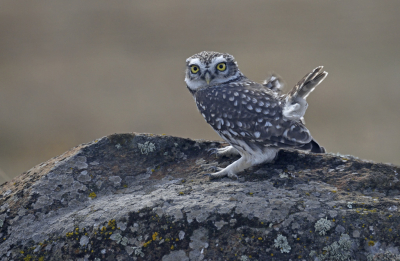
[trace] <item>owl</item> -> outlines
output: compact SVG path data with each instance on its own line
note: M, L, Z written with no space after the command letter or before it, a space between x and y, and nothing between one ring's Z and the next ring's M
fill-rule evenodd
M308 106L305 98L324 80L327 75L322 66L316 68L297 83L289 93L282 94L283 84L279 77L273 75L262 84L249 80L239 69L237 63L232 55L225 53L204 51L189 57L186 61L185 81L188 89L193 96L198 109L206 121L230 146L214 150L219 156L239 154L240 158L223 169L219 169L216 173L209 174L210 179L225 177L236 179L238 173L252 166L273 161L280 149L295 149L309 151L315 153L324 153L325 149L314 140L309 131L305 126L302 120Z

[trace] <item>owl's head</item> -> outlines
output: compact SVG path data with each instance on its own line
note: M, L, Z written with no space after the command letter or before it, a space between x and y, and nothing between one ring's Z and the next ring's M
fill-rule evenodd
M193 92L200 88L218 85L221 84L233 81L243 76L239 70L236 62L233 56L229 54L225 53L221 53L208 51L204 51L189 57L186 61L186 72L185 81L189 89Z

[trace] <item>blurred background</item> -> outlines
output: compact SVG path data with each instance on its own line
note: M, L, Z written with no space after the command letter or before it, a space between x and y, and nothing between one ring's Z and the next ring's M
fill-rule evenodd
M21 1L6 0L0 2L0 184L38 164L62 153L74 146L114 133L135 132L153 133L214 140L220 139L198 113L194 102L184 83L185 58L204 50L227 52L234 55L243 73L252 80L261 81L271 72L276 72L285 79L288 89L316 66L324 65L330 76L308 97L309 107L305 118L308 127L316 140L330 152L349 154L378 162L400 163L400 87L400 1L354 0L350 1L272 0L253 1L215 0L192 1L180 0L158 1L55 0Z

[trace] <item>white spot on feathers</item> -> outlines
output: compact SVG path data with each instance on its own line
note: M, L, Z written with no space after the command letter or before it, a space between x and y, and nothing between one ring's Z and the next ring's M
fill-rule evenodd
M234 92L234 96L238 96L240 94L238 92Z
M269 122L266 122L264 126L267 127L269 127L273 125Z
M237 121L237 125L240 127L242 127L243 126L241 122L239 121Z
M260 136L260 132L254 132L254 136L257 138L261 137Z
M234 99L234 97L232 96L228 98L230 99L228 100L233 101Z
M254 109L253 108L250 104L246 106L248 107L247 108L250 110Z
M255 109L256 112L260 113L262 111L261 108L257 107Z
M236 132L231 129L229 129L229 133L230 131L233 135L238 136L238 133Z

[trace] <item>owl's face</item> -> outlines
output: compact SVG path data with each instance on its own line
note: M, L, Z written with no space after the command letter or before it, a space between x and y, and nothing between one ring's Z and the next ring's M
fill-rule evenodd
M187 85L191 90L191 91L195 91L200 88L212 86L228 82L234 80L238 78L242 75L238 68L237 64L233 56L226 53L222 53L214 52L203 51L190 57L186 60L186 74L185 81Z

